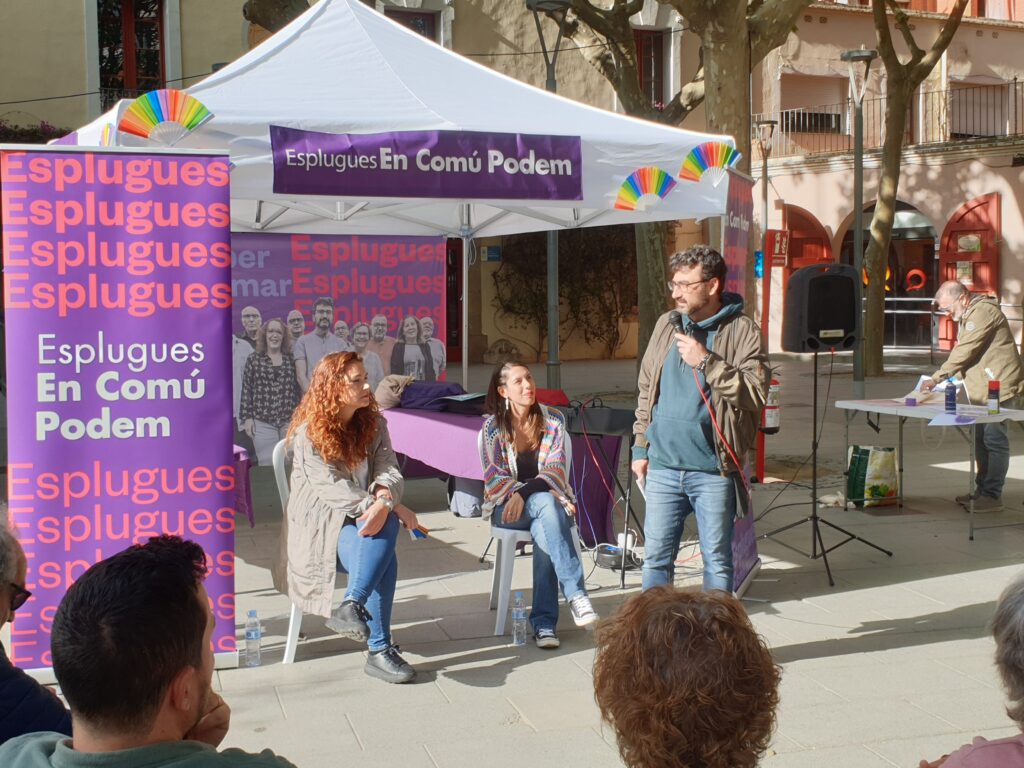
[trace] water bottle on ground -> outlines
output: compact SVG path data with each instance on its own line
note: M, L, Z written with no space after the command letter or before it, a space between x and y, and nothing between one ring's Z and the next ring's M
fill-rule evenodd
M522 591L515 592L511 611L512 615L512 644L516 646L521 646L526 644L527 640L527 613L523 593Z
M254 667L261 665L261 638L262 634L260 622L257 616L257 611L253 609L248 611L245 629L245 657L244 662L246 667Z

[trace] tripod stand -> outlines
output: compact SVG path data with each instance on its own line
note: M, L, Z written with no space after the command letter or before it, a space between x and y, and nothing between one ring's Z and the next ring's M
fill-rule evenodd
M763 534L758 538L763 539L773 538L781 533L807 523L811 523L812 533L812 545L810 554L782 541L776 542L812 559L823 559L830 587L835 585L828 561L828 553L854 540L859 541L891 557L893 553L827 520L822 519L818 514L817 483L818 425L818 351L813 352L812 441L811 465L812 469L811 498L811 515ZM846 538L829 547L825 547L821 532L822 525L842 533Z

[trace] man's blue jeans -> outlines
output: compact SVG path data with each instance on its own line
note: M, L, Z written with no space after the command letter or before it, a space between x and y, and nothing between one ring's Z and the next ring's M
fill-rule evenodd
M710 472L655 469L648 472L645 485L646 513L644 525L645 555L642 572L642 586L644 590L663 584L673 584L675 563L686 518L692 511L696 514L699 542L704 565L703 585L704 591L719 590L731 593L733 589L732 535L736 504L736 492L733 478Z
M555 629L558 617L558 592L559 584L567 601L585 593L583 570L572 537L572 519L551 493L543 492L530 495L525 504L523 514L515 523L502 523L503 506L493 508L492 524L496 527L518 530L529 530L533 538L533 597L530 621L535 631L542 628Z
M391 645L391 616L397 581L397 563L396 546L400 525L397 515L390 513L382 529L375 536L363 537L357 534L363 523L343 526L338 543L338 557L342 566L349 575L345 599L355 601L365 606L372 617L368 623L370 631L368 646L370 651L383 650Z
M979 494L1000 499L1009 465L1009 444L1007 422L975 424L976 488Z

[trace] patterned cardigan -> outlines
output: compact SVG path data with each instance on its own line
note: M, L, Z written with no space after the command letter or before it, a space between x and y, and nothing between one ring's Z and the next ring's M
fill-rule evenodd
M490 415L483 425L480 443L481 461L484 472L485 500L483 507L483 519L489 519L495 507L504 505L513 493L525 484L517 479L516 448L503 440L494 417ZM544 480L551 488L556 497L574 499L568 476L568 465L565 445L566 435L564 417L560 412L541 405L544 427L538 452L538 477Z

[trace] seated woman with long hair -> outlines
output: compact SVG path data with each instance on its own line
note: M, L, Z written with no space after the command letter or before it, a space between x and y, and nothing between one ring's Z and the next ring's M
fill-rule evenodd
M769 745L779 699L780 672L764 640L758 636L739 601L728 593L679 591L668 585L661 585L628 599L596 632L596 650L593 673L595 697L604 720L614 729L622 762L629 768L753 768Z
M481 454L485 484L484 518L491 518L494 526L529 531L533 538L533 601L530 619L538 648L555 649L560 643L556 633L559 585L568 603L576 626L587 627L599 619L587 595L582 567L572 536L574 504L569 480L565 442L568 438L562 414L538 403L532 374L525 364L515 361L497 365L492 375L487 394L485 410L490 414L482 429Z
M288 436L293 457L290 495L282 532L285 579L278 579L278 587L302 610L327 618L327 626L339 634L362 642L368 640L369 653L365 673L392 683L409 682L416 672L399 654L399 648L391 642L390 622L397 580L396 542L400 527L416 528L416 514L400 502L404 484L384 419L378 411L361 358L351 351L326 355L314 369L309 388L294 413ZM349 574L344 600L332 613L331 605L337 560Z

